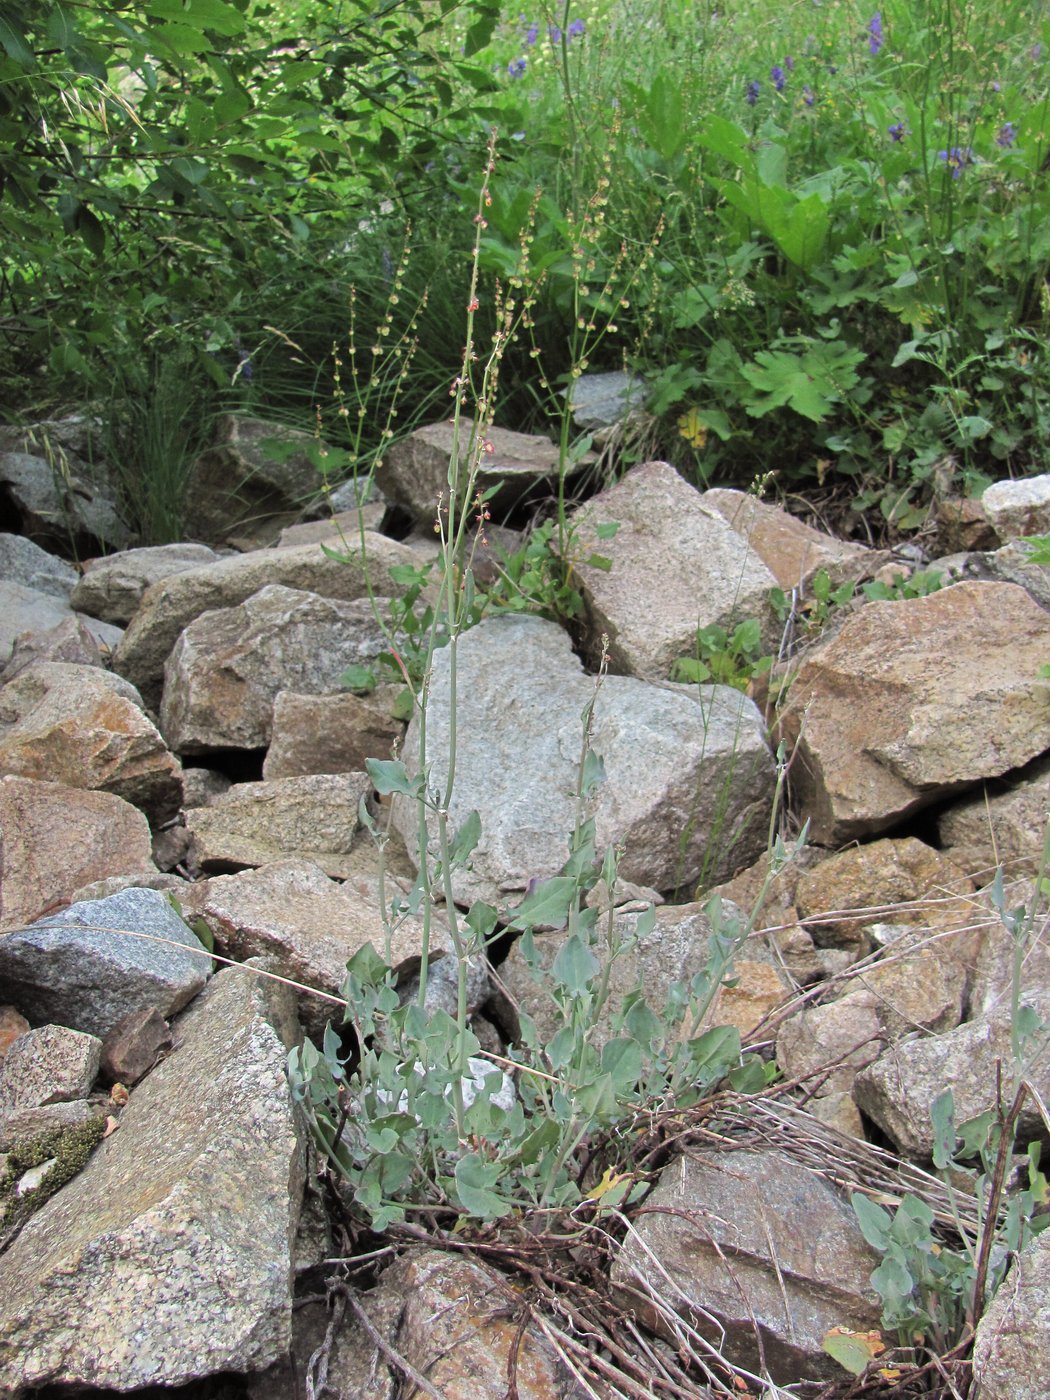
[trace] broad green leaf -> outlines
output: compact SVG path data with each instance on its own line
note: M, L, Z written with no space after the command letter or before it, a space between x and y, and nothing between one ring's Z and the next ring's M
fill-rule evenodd
M376 791L383 795L395 793L417 796L422 792L422 779L420 775L410 779L404 765L400 760L386 760L366 759L365 767Z
M854 1191L849 1198L864 1237L868 1243L878 1250L885 1251L889 1242L889 1235L892 1219L884 1209L877 1205L865 1194Z
M351 664L341 674L339 678L339 685L349 691L361 694L368 694L376 688L377 678L374 670L370 667L359 664Z
M577 880L566 876L555 876L536 885L510 914L507 925L510 929L521 930L527 927L545 925L555 929L564 928L577 888Z
M855 1332L845 1328L835 1327L826 1334L822 1342L822 1349L852 1375L860 1376L877 1356L886 1349L879 1331Z
M476 1152L463 1155L456 1164L454 1174L457 1193L461 1204L473 1216L482 1220L497 1219L509 1213L513 1204L496 1193L505 1172L501 1162L485 1162Z
M480 942L486 941L496 927L498 915L496 908L482 901L475 901L468 910L465 916L465 921Z
M951 1089L946 1089L936 1096L930 1107L930 1112L933 1131L933 1161L938 1170L943 1170L948 1167L954 1156L956 1141L954 1118L954 1099Z
M571 996L580 996L586 993L599 970L599 963L580 935L574 933L567 938L559 950L552 965L551 973L557 985L564 988Z
M732 1026L717 1026L688 1042L697 1081L704 1085L714 1083L739 1064L741 1051L740 1035L738 1029Z
M245 19L237 9L223 0L149 0L148 8L151 14L159 18L174 21L182 25L201 31L209 30L227 36L239 35L245 28Z
M348 974L354 977L363 986L373 986L382 982L390 970L383 958L379 955L370 941L366 942L356 950L346 964Z
M450 864L453 868L463 865L476 847L481 835L481 819L477 810L472 810L457 830L452 843L450 854Z

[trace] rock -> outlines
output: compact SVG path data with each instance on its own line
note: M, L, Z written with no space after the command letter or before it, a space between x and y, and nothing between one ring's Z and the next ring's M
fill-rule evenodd
M112 793L146 812L155 824L165 821L180 809L182 798L181 765L168 750L158 730L145 715L137 690L119 677L103 669L41 661L23 671L0 690L0 772Z
M935 502L931 518L936 530L937 553L944 555L979 550L995 549L1001 542L983 509L980 501L965 497L947 497Z
M16 644L27 634L51 631L74 616L67 603L53 593L36 590L19 583L0 580L0 664L7 665ZM108 649L116 646L121 639L121 631L108 624L84 617L81 621L99 645Z
M581 752L583 709L594 699L591 747L604 761L605 778L592 798L598 849L623 841L620 877L661 889L692 888L705 870L715 880L751 862L764 846L776 775L758 712L746 697L726 687L657 686L629 677L607 676L598 691L571 652L569 638L556 624L533 617L504 615L485 621L461 636L458 643L458 749L450 828L456 831L472 809L481 815L481 838L469 870L454 872L456 900L482 898L496 904L507 891L524 890L530 879L556 874L567 858L567 839L574 826L576 778ZM435 785L443 783L449 742L449 650L435 653L427 716L427 762ZM411 799L396 799L393 820L413 860L418 857L416 810ZM412 720L405 740L404 759L411 773L418 763L418 720Z
M191 754L222 748L251 749L267 747L271 736L274 699L279 690L293 690L306 694L336 693L347 666L370 664L387 645L368 598L347 602L270 584L238 606L205 612L183 630L166 664L161 719L162 732L175 752ZM386 599L375 599L376 605L385 607Z
M644 406L648 390L644 379L628 372L620 370L600 373L585 373L571 382L571 410L574 424L585 432L599 432L603 429L618 426L635 417Z
M8 1005L0 1006L0 1063L1 1065L11 1044L23 1034L30 1029L29 1023L15 1007Z
M1001 1065L1007 1107L1009 1101L1012 1057L1009 1017L1001 1013L995 1017L972 1020L940 1035L892 1043L875 1062L858 1074L852 1092L858 1107L892 1139L902 1156L924 1162L932 1158L933 1136L930 1106L936 1096L948 1088L953 1094L956 1123L962 1123L996 1107L997 1065ZM1027 1065L1027 1075L1045 1101L1050 1092L1050 1048L1044 1038L1038 1054ZM1018 1122L1018 1138L1025 1141L1047 1134L1039 1113L1029 1098ZM1032 1006L1045 1020L1050 1013L1050 997L1032 997Z
M352 549L358 543L360 531L379 531L388 506L382 499L366 503L358 508L347 509L317 520L307 521L283 528L276 542L277 547L284 548L324 543L338 550Z
M992 878L1000 863L1008 876L1037 873L1042 861L1047 824L1050 819L1050 759L1044 758L1035 762L1008 781L989 780L978 795L959 800L937 816L937 835L940 844L952 861L984 884Z
M877 996L868 988L851 986L843 996L819 1005L806 1006L782 1023L777 1033L776 1059L786 1079L803 1081L802 1088L822 1099L850 1091L857 1073L876 1059L886 1044Z
M232 867L259 866L291 856L309 859L329 875L347 875L350 867L349 854L357 827L359 802L371 789L371 782L365 774L314 775L238 785L206 807L195 808L187 813L187 825L194 839L201 868L216 870Z
M345 563L326 556L318 544L225 557L213 564L186 570L150 586L117 651L113 667L138 687L148 700L159 687L165 663L184 627L208 610L237 606L271 583L348 601L366 596L366 570L376 595L389 596L398 591L389 574L391 566L417 563L411 550L378 534L366 536L367 561L363 563L360 548L354 547Z
M112 876L91 882L77 889L70 897L70 904L86 901L101 900L130 888L142 888L179 893L187 889L187 880L155 869L155 871L119 876Z
M232 786L230 779L217 771L204 768L185 768L184 773L184 808L189 809L193 807L205 806L220 799Z
M173 1041L169 1025L155 1006L139 1008L131 1012L109 1030L101 1047L100 1070L106 1082L132 1087L154 1066L160 1055L171 1049Z
M30 540L17 535L0 533L0 578L10 582L17 582L36 591L51 594L67 602L78 579L77 571L64 560L44 550Z
M8 518L13 511L19 522L18 533L40 543L54 543L58 548L71 549L76 556L123 548L129 541L129 530L118 509L115 492L97 461L89 468L84 462L60 450L49 458L18 451L0 451L0 491L8 501Z
M1012 1003L1015 960L1019 960L1019 986L1023 1000L1050 999L1050 947L1044 933L1046 902L1031 880L1016 880L1004 886L1003 901L1006 919L991 903L990 890L985 890L980 904L987 923L973 976L970 994L970 1015L976 1019L1007 1015Z
M0 890L0 928L20 924L66 901L74 890L87 883L110 875L152 870L150 834L146 817L134 807L110 793L72 790L59 784L8 776L0 779L0 868L4 872Z
M132 887L104 900L81 902L0 939L0 981L32 1021L58 1023L102 1038L132 1010L156 1006L164 1016L171 1016L198 994L210 974L211 960L201 944L175 911L166 896L158 891Z
M631 469L618 484L600 493L573 515L575 576L584 600L589 651L597 655L602 635L607 636L610 669L651 680L665 680L678 657L695 655L697 628L717 623L729 630L746 618L758 618L767 645L772 645L775 625L768 594L778 581L753 549L718 513L704 505L702 496L665 462L650 462ZM613 561L606 571L584 562L593 552ZM600 539L597 527L616 522L620 527L611 539Z
M1029 1240L1012 1263L1010 1270L978 1324L973 1351L973 1372L979 1400L1044 1400L1050 1393L1050 1232L1044 1231Z
M20 1109L35 1108L60 1102L85 1099L97 1076L103 1042L95 1036L79 1032L60 1025L50 1024L28 1031L11 1045L0 1070L0 1116Z
M795 674L781 721L783 737L799 746L791 774L802 817L809 820L811 840L831 845L880 832L919 809L966 786L1017 768L1050 748L1050 711L1031 659L1050 645L1050 618L1016 585L963 582L916 600L870 603L845 620L835 637L814 647Z
M15 1391L48 1383L129 1390L148 1385L173 1386L211 1373L262 1370L287 1352L291 1331L290 1248L298 1217L303 1180L303 1158L284 1069L285 1049L269 1021L263 994L249 973L223 971L178 1025L179 1047L135 1090L121 1117L119 1130L103 1141L83 1169L32 1217L0 1261L0 1389Z
M278 692L273 702L271 743L262 769L265 780L319 773L362 772L367 758L389 759L394 744L404 733L404 724L393 717L391 706L396 687L384 687L372 694L306 695L284 690Z
M985 489L980 499L981 509L999 537L1003 542L1025 536L1050 534L1050 475L1045 474L1014 480L1005 480L994 483Z
M149 586L176 573L215 562L220 557L204 544L179 543L128 550L86 561L83 567L83 573L73 590L72 605L75 609L108 622L123 625L131 620Z
M70 613L61 622L41 632L26 632L16 637L9 660L0 673L0 687L12 680L29 666L38 661L58 662L101 668L104 664L98 642L80 616Z
M451 419L420 428L389 446L376 473L376 482L383 494L393 503L408 511L416 522L428 527L437 519L439 499L447 503L449 492L448 472L457 432ZM512 509L519 509L538 495L548 495L558 482L560 447L545 438L490 426L483 434L493 451L481 453L475 484L477 494L497 488L487 503L493 517L500 522ZM464 481L474 425L471 419L461 416L458 427L458 441ZM570 476L595 461L593 452L571 463Z
M17 1107L0 1118L0 1151L6 1152L19 1143L29 1141L42 1135L79 1127L100 1116L99 1105L84 1099L79 1099L36 1106Z
M423 934L422 920L410 915L397 922L387 934L380 908L349 887L328 879L319 867L303 859L288 859L234 875L211 878L199 909L223 954L237 961L264 955L268 966L281 975L326 994L323 998L299 994L300 1016L308 1033L319 1034L327 1021L343 1022L343 1003L336 1004L349 958L368 941L403 980L419 971ZM441 920L433 919L430 932L430 958L439 957L450 949L449 933Z
M863 1331L878 1326L880 1311L868 1278L880 1259L865 1242L850 1207L824 1179L781 1152L740 1150L678 1158L668 1164L613 1264L611 1275L619 1298L651 1326L659 1324L654 1299L688 1310L690 1322L717 1343L725 1328L723 1352L727 1360L765 1373L782 1385L804 1379L839 1378L835 1363L822 1351L822 1340L833 1325Z
M589 1041L598 1050L614 1035L612 1021L628 995L640 987L650 1008L658 1014L670 1003L673 984L687 984L707 967L713 924L700 904L666 905L657 910L652 931L637 938L638 913L614 914L611 933L614 946L626 945L611 962L606 1006L594 1018ZM790 990L771 965L752 957L747 943L727 976L737 985L720 987L699 1029L714 1025L734 1025L745 1037ZM499 981L514 1001L535 1023L539 1045L548 1044L563 1022L551 997L551 967L566 938L563 933L534 935L535 965L532 972L518 942L499 968ZM604 967L608 958L604 920L595 954ZM739 912L726 908L727 921Z
M263 530L271 538L300 516L307 503L318 496L323 480L313 455L326 449L312 434L249 416L229 414L217 420L214 444L198 457L191 468L185 496L187 533L209 544L223 543L231 534Z
M886 552L873 550L820 532L780 508L761 501L753 493L723 488L712 488L703 492L700 499L704 507L715 512L736 532L741 535L770 571L783 591L805 590L816 573L824 569L834 587L872 577L888 559Z

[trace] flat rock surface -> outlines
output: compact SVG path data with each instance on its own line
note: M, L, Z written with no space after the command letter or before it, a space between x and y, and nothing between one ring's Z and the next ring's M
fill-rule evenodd
M102 900L80 902L0 939L0 981L9 1000L16 1002L33 1021L59 1023L103 1038L128 1012L145 1007L157 1007L165 1017L174 1014L201 990L210 974L210 957L162 892L132 887Z
M108 876L156 870L151 858L151 838L147 818L137 809L111 793L71 789L56 783L9 776L0 779L0 927L12 927L68 900L79 887Z
M364 771L366 758L389 759L395 742L403 737L404 725L392 715L392 697L398 687L383 686L375 694L303 695L290 690L279 691L273 701L271 742L263 765L264 780L308 774Z
M194 543L177 543L127 550L86 561L72 594L71 605L77 610L122 626L130 620L149 586L178 572L215 562L219 556L205 545Z
M24 537L7 533L0 533L0 578L20 583L39 592L50 593L67 602L78 580L77 571L67 562Z
M149 1385L171 1386L218 1372L262 1369L287 1352L291 1327L290 1247L298 1218L304 1169L284 1067L285 1048L271 1024L255 977L226 970L178 1024L178 1046L133 1093L115 1132L101 1143L85 1168L34 1215L0 1261L0 1387L6 1394L47 1382L128 1390Z
M60 1102L84 1099L94 1083L99 1067L102 1043L98 1037L52 1024L27 1031L11 1045L0 1069L0 1114L5 1115L20 1109L35 1108Z
M726 687L658 686L631 677L607 676L595 699L590 747L604 760L605 777L592 798L598 847L624 842L620 877L663 891L676 886L691 890L703 873L714 882L753 862L764 845L776 775L758 711L746 697ZM469 870L454 873L457 898L506 902L506 891L524 890L530 878L555 875L567 858L567 840L574 826L576 785L583 733L582 712L595 695L595 679L584 674L565 632L554 623L531 617L502 616L483 622L460 638L458 645L458 747L450 826L455 831L473 808L481 815L481 837ZM443 781L449 745L449 651L435 653L427 722L427 760L435 785ZM393 821L415 859L418 826L413 802L398 798ZM403 753L410 772L419 762L418 722L412 720Z
M573 515L575 575L584 599L589 652L597 656L602 635L608 636L610 669L651 680L666 680L676 658L695 655L697 627L719 624L729 630L749 617L760 620L765 641L772 645L775 625L768 594L778 581L755 550L666 462L650 462L631 469L619 483L596 496ZM608 571L585 562L592 552L612 561ZM598 537L598 526L615 523L620 527L609 540Z
M184 628L166 665L160 727L170 745L178 753L199 753L222 748L251 749L267 747L272 734L274 698L282 689L307 694L337 693L341 687L341 677L348 666L371 664L387 644L368 598L348 602L271 584L236 606L206 612ZM375 599L375 606L385 612L387 599Z
M922 807L961 788L1019 767L1050 748L1050 707L1031 658L1050 648L1050 616L1015 585L963 582L918 599L870 603L848 618L833 639L816 645L797 670L781 722L786 737L799 740L792 778L802 817L809 820L811 840L828 846L880 832Z
M978 1326L973 1353L974 1376L978 1383L980 1400L1044 1400L1050 1393L1050 1232L1044 1231L1029 1242L1015 1259L1007 1276Z

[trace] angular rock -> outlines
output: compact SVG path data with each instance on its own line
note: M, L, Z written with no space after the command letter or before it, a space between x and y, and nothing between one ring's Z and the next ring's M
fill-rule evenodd
M368 665L388 646L368 598L347 602L270 584L238 606L208 611L184 628L166 664L160 726L170 746L179 753L194 754L221 748L252 749L266 747L271 737L274 700L279 690L293 690L305 694L338 693L343 673L349 665ZM382 609L388 600L376 599Z
M1015 585L964 582L919 599L869 604L845 620L837 635L811 650L793 679L781 723L784 736L799 746L791 772L802 818L809 819L811 840L832 845L879 832L934 801L964 787L1017 768L1050 748L1050 709L1034 676L1032 658L1050 647L1050 617Z
M127 1087L133 1086L153 1067L161 1054L169 1051L173 1043L170 1027L155 1006L133 1010L109 1031L101 1047L100 1070L106 1082L122 1084Z
M4 685L35 662L42 661L59 662L101 668L104 664L98 642L80 616L70 613L61 621L44 631L23 633L16 638L11 651L10 659L0 673L0 685Z
M148 587L176 573L215 562L220 557L204 544L182 543L132 549L86 561L82 575L73 590L71 605L77 610L111 623L125 625L135 613Z
M321 519L307 521L283 528L276 542L277 547L284 548L323 543L340 550L351 548L358 542L360 530L371 531L380 530L387 508L386 502L381 499L368 502L357 508L343 510Z
M73 904L78 902L100 900L129 888L145 888L163 891L171 891L177 895L187 888L187 880L158 870L157 871L118 876L110 876L100 880L93 881L73 892L69 902Z
M153 870L149 826L144 814L111 793L72 790L59 784L8 776L0 779L0 927L9 927L37 917L47 909L63 904L80 886L110 875Z
M217 771L204 768L186 768L184 772L184 809L205 806L221 798L232 786L230 779Z
M298 1218L303 1180L303 1157L285 1073L285 1049L270 1023L263 994L248 973L226 971L178 1024L179 1046L132 1094L117 1131L100 1144L85 1168L34 1215L0 1261L0 1391L53 1383L130 1390L149 1385L171 1386L216 1372L261 1370L287 1352L291 1328L290 1247Z
M449 493L448 473L456 432L451 419L423 427L390 445L376 473L376 483L386 498L408 511L416 522L428 527L437 519L439 500L447 501ZM539 493L548 494L559 478L559 447L547 438L491 427L483 434L493 450L481 453L475 488L479 494L497 488L487 505L497 521ZM458 436L464 480L474 421L463 416L459 421ZM591 452L572 463L571 472L576 473L596 459Z
M214 443L192 465L186 492L186 533L209 544L220 543L233 533L265 531L271 537L300 516L306 504L319 495L323 480L310 452L322 445L309 433L246 415L227 414L217 421Z
M120 1021L135 1009L157 1007L166 1018L182 1008L202 989L211 971L211 958L162 892L132 887L101 901L86 901L64 909L0 940L0 981L32 1021L58 1023L103 1038Z
M278 584L327 597L350 600L367 596L366 571L375 594L390 597L399 591L388 573L393 565L418 563L411 550L381 535L366 535L364 561L358 544L338 561L326 555L318 544L225 557L213 564L186 570L150 586L117 651L113 668L133 682L150 701L159 683L168 657L184 627L207 610L237 606L269 584Z
M776 506L760 501L753 493L725 488L712 488L703 492L700 499L704 507L714 511L735 531L743 537L772 573L782 590L805 589L817 572L824 569L834 587L872 577L888 559L886 551L875 551L821 532Z
M988 781L977 795L959 800L939 815L937 825L938 842L953 862L984 884L994 876L995 869L1001 864L1008 877L1036 873L1040 867L1050 812L1050 759L1041 759L1025 769L1010 782Z
M50 631L74 616L67 602L53 593L36 590L19 583L0 580L0 663L7 664L16 643L27 634ZM81 617L82 621L98 644L108 650L115 647L121 639L121 630L87 617Z
M1043 1231L1028 1242L1016 1257L1007 1275L978 1325L973 1349L973 1372L980 1400L1044 1400L1050 1393L1050 1232Z
M85 1099L98 1074L102 1044L100 1038L59 1025L50 1024L28 1031L11 1045L0 1070L0 1116L20 1109L35 1108L61 1102Z
M9 1150L14 1144L35 1138L43 1134L78 1127L101 1115L99 1104L82 1098L32 1107L18 1107L0 1118L0 1153Z
M872 990L852 987L845 995L820 1005L805 1007L782 1023L777 1034L776 1059L786 1079L803 1081L803 1088L821 1098L849 1092L857 1073L875 1060L886 1045L878 999Z
M1050 475L1045 474L1021 479L999 481L986 488L980 499L981 508L1002 542L1025 536L1050 534Z
M587 373L574 380L571 387L571 410L574 423L585 432L596 432L622 424L638 415L644 406L647 395L647 385L642 377L621 370L598 373Z
M293 856L309 859L329 875L346 875L349 871L349 855L358 823L359 802L371 789L371 782L364 773L315 775L236 785L216 802L187 812L187 826L194 839L199 863L205 869L258 866Z
M652 1326L658 1314L652 1299L663 1299L688 1310L693 1324L717 1343L719 1323L725 1330L723 1353L728 1360L755 1370L766 1369L774 1381L790 1385L802 1379L838 1378L842 1373L822 1350L822 1338L834 1325L862 1331L878 1326L880 1310L868 1278L880 1259L864 1240L851 1208L830 1184L783 1153L743 1150L676 1159L667 1166L612 1266L612 1278L619 1296ZM674 1286L673 1292L655 1260L659 1260Z
M44 550L30 540L17 535L0 533L0 578L10 582L17 582L37 591L51 594L67 602L78 580L77 571L63 559Z
M29 1023L14 1006L4 1005L0 1007L0 1065L11 1044L23 1034L30 1029Z
M669 1004L672 984L687 984L707 967L713 926L701 904L666 905L656 910L656 920L651 932L637 938L638 913L614 914L612 929L613 943L629 945L612 960L608 981L609 997L603 1010L595 1016L590 1042L598 1050L613 1036L612 1020L628 995L640 987L650 1008L658 1014ZM727 976L737 985L720 987L700 1028L712 1025L735 1025L743 1040L772 1007L784 999L789 989L770 962L755 959L746 945ZM553 962L565 940L564 933L534 935L535 965L532 973L518 943L499 967L499 981L514 1002L534 1020L540 1044L548 1043L563 1023L551 995ZM604 968L607 956L604 919L600 941L593 953ZM728 919L737 911L725 910Z
M125 681L104 669L41 661L23 671L0 690L0 772L113 793L145 811L155 824L162 822L179 810L182 801L181 764L168 750L158 730L144 713L138 692Z
M1019 983L1022 1000L1050 999L1050 944L1046 936L1046 898L1036 888L1033 880L1017 880L1004 886L1003 905L1012 927L1008 927L1000 911L992 905L989 889L983 893L982 907L987 923L973 976L970 997L971 1016L976 1019L1007 1014L1012 1003L1015 963L1018 964Z
M456 831L473 809L481 815L481 837L468 869L452 876L457 900L480 897L497 904L507 891L524 890L530 879L556 874L567 858L567 839L574 826L576 778L581 749L583 709L594 699L591 747L604 761L605 781L598 784L592 799L598 849L624 841L620 877L658 889L693 888L704 871L715 881L752 862L764 846L776 775L758 712L747 698L727 687L656 686L630 677L607 676L598 691L571 652L569 637L556 624L532 617L506 615L487 620L460 637L458 645L458 737L456 779L449 828ZM449 650L435 653L427 720L427 760L435 786L443 783L449 745ZM396 799L393 819L413 860L418 859L416 811L411 799ZM405 738L404 760L411 773L418 764L418 723L414 719Z
M98 463L89 468L85 463L60 449L50 457L15 451L0 451L0 491L8 501L8 513L15 512L19 522L19 533L37 542L54 543L58 548L73 549L77 556L122 548L128 543L129 530L116 505L115 493Z
M1009 1107L1012 1056L1009 1016L999 1013L996 1017L975 1019L940 1035L892 1043L876 1061L858 1074L852 1091L857 1106L893 1140L902 1156L925 1162L932 1157L934 1137L929 1106L941 1091L952 1090L956 1123L962 1123L996 1107L997 1066L1001 1064L1004 1089ZM1028 1076L1045 1102L1050 1092L1050 1047L1044 1038L1037 1054L1027 1064ZM1022 1142L1047 1135L1040 1115L1029 1099L1017 1123ZM1031 1005L1044 1020L1050 1015L1050 996L1032 997Z
M597 654L602 636L608 636L610 668L650 680L665 680L677 658L695 655L697 627L717 624L729 630L747 618L759 619L766 643L772 645L775 625L768 595L778 580L748 543L666 462L650 462L633 468L618 484L600 493L573 515L575 576L584 600L589 650ZM593 552L613 561L606 571L584 562ZM620 527L611 539L603 540L596 534L599 526L616 522Z
M222 952L237 961L263 955L272 971L328 995L322 998L299 993L300 1017L309 1034L319 1033L327 1021L342 1023L343 1006L333 1003L345 978L347 961L368 941L403 980L419 971L423 932L421 919L408 915L387 933L380 909L351 888L328 879L319 867L305 860L289 859L237 874L209 879L205 899L198 907ZM430 957L435 959L450 949L448 931L440 920L431 921Z
M995 549L1001 542L978 500L966 497L949 497L937 501L931 514L932 520L936 527L936 550L939 555L949 555L966 551Z
M264 780L320 773L362 772L367 758L389 759L394 744L404 733L404 724L393 717L391 706L394 687L384 687L371 695L305 695L283 690L277 693L273 702L271 742L263 767Z

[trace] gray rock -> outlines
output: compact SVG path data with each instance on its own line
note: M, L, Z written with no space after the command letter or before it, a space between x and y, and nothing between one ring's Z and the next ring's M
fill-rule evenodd
M187 1004L203 988L211 969L210 957L162 892L132 887L104 900L83 902L60 911L0 940L0 980L9 995L33 1021L59 1023L104 1038L111 1028L132 1010L155 1005L167 1018Z
M641 377L621 370L601 373L586 373L571 382L571 410L574 423L584 431L595 432L621 424L644 407L648 388Z
M128 542L129 531L118 510L114 492L97 463L90 469L75 457L60 451L50 459L21 452L0 452L0 483L19 517L20 533L38 541L51 541L60 546L75 548L78 554L123 548Z
M979 1400L1044 1400L1050 1393L1050 1231L1043 1231L1028 1242L1016 1258L1008 1274L978 1325L973 1352L973 1370Z
M276 543L279 548L296 547L307 544L322 543L339 550L354 546L358 540L360 531L379 531L387 509L385 501L377 500L355 508L339 510L330 516L289 526L282 530Z
M72 593L71 605L77 610L108 622L123 625L130 621L149 586L176 573L215 562L220 556L203 544L184 543L133 549L87 561Z
M100 1116L99 1104L83 1099L79 1099L31 1107L17 1108L0 1118L0 1152L7 1151L13 1144L35 1138L43 1134L81 1126L93 1118Z
M386 497L409 512L417 522L428 528L436 521L440 498L447 502L449 491L448 471L457 430L450 421L442 421L417 430L389 446L376 473L376 482ZM483 435L493 450L481 452L475 488L480 494L495 489L487 504L497 522L539 492L549 495L558 478L559 448L547 438L491 427ZM467 475L466 467L474 424L470 418L459 419L458 438L464 483ZM571 473L577 473L596 459L591 452L571 464Z
M4 873L0 888L0 926L8 927L30 920L70 899L74 889L111 875L154 871L148 822L141 812L113 794L67 788L59 784L9 776L0 778L0 868Z
M262 865L296 855L311 861L331 876L346 876L350 871L349 855L358 825L359 801L372 789L366 774L351 774L315 775L236 785L214 803L187 811L187 826L193 836L200 866L213 870Z
M1050 618L1022 589L1010 584L962 582L919 599L870 603L847 619L835 636L811 649L793 679L780 723L787 742L799 741L791 776L801 818L809 819L811 840L829 846L880 832L935 801L972 784L1019 767L1050 748L1050 713L1031 658L1050 646Z
M37 591L51 594L68 602L72 591L78 580L77 571L64 560L42 549L30 540L16 535L0 533L0 579L20 583Z
M0 1260L0 1389L8 1393L47 1383L129 1390L150 1385L172 1386L218 1372L260 1370L288 1351L291 1327L290 1248L299 1213L304 1166L284 1069L285 1049L269 1021L263 993L249 973L224 971L178 1025L179 1045L132 1094L117 1131L101 1143L84 1170L42 1207Z
M186 493L186 533L209 544L221 543L233 533L262 531L273 536L300 516L305 506L319 495L323 479L309 452L319 445L312 434L246 415L225 415L216 424L215 441L192 465Z
M787 1079L803 1081L803 1088L824 1097L850 1091L857 1073L875 1060L885 1046L879 1001L874 992L863 988L851 987L845 995L821 1005L807 1006L783 1022L778 1031L776 1043L776 1060Z
M138 692L128 682L104 669L41 661L23 671L0 690L0 772L113 793L145 811L154 823L163 822L179 810L182 800L181 765L168 750L157 728L145 715Z
M978 794L958 801L938 815L937 832L940 845L954 862L984 884L994 876L995 869L1001 864L1008 876L1037 873L1042 861L1045 836L1050 813L1050 758L1042 758L1009 780L988 782Z
M207 612L185 627L166 665L160 728L174 751L188 755L223 748L250 749L267 747L271 737L275 696L283 689L312 694L338 693L343 672L351 664L368 665L387 645L368 598L347 602L271 584L237 606ZM376 605L384 612L387 599L375 599Z
M86 1098L98 1074L102 1044L98 1037L54 1024L49 1024L26 1032L11 1045L0 1069L0 1114L6 1115L17 1110Z
M633 468L619 483L596 496L573 515L575 577L584 599L589 652L597 656L603 635L607 637L611 668L651 680L667 679L676 658L695 655L697 627L717 624L729 630L747 618L759 620L765 643L772 649L776 627L768 595L778 580L749 544L667 463L651 462ZM612 561L608 571L584 562L594 552ZM603 540L597 534L598 526L614 523L620 526L613 538Z
M98 641L80 616L70 613L61 621L44 631L23 633L16 638L7 664L0 672L0 686L12 680L29 666L40 660L101 668L104 664Z
M622 878L659 889L693 888L703 872L713 881L752 862L764 846L776 775L758 711L742 694L725 687L657 686L629 677L608 676L597 693L592 730L592 749L603 758L607 780L598 785L593 802L598 848L623 840ZM570 639L556 624L532 617L504 616L488 620L461 636L458 645L458 757L450 824L455 831L472 809L480 812L482 833L469 870L454 875L456 899L484 898L495 904L533 878L556 874L567 858L567 839L574 826L576 777L582 745L582 711L594 696L595 684L571 652ZM449 650L435 654L427 723L427 761L435 787L443 783L449 744ZM416 811L411 800L398 798L393 820L414 860L418 857ZM405 740L404 759L411 772L418 764L418 722L413 720Z
M998 535L1004 542L1018 537L1050 533L1050 475L1045 474L1021 479L999 481L986 488L980 499L981 508Z
M117 650L113 667L138 687L149 702L158 690L165 664L183 628L207 610L236 606L269 584L278 584L331 598L350 600L367 596L366 573L375 594L390 597L398 591L389 574L390 567L401 563L416 567L417 560L410 549L381 535L368 535L364 559L356 545L343 562L327 556L318 544L225 557L216 563L180 572L150 587Z
M25 634L50 631L74 616L67 602L51 592L42 592L17 582L0 580L0 663L7 664L17 640ZM82 616L81 620L98 644L108 650L118 645L122 635L121 630L94 619Z
M833 1325L863 1331L878 1326L880 1310L868 1278L880 1258L865 1242L851 1208L830 1184L786 1155L772 1150L742 1150L677 1158L668 1165L612 1266L612 1279L622 1302L637 1309L641 1318L659 1326L659 1307L673 1306L717 1343L725 1328L723 1352L727 1359L754 1370L763 1369L779 1384L842 1376L822 1349L823 1338Z
M423 941L422 919L408 916L386 928L379 907L350 887L329 879L318 866L302 859L288 859L237 874L211 878L200 912L214 934L217 948L238 962L262 955L275 972L327 995L320 997L299 993L300 1018L309 1033L319 1033L327 1021L342 1023L344 1006L333 1002L345 978L348 959L368 941L402 979L418 973ZM447 928L436 917L431 923L430 958L439 958L451 948Z

